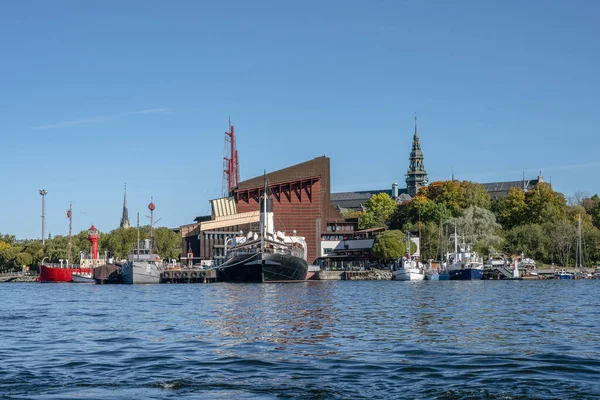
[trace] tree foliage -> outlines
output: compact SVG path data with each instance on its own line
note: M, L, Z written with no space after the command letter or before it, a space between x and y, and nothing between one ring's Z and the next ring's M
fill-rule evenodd
M553 190L549 184L541 182L525 194L525 201L527 205L526 212L526 218L529 223L537 223L554 222L560 220L565 217L566 205L566 199L564 195Z
M398 230L388 230L377 236L373 245L371 252L376 259L387 262L396 260L406 253L406 247L403 241L404 240L404 236L402 232Z
M389 221L397 205L395 201L386 193L380 193L373 196L364 204L365 212L359 216L359 225L360 229L379 227L385 227Z
M451 224L456 226L458 232L468 244L472 244L473 249L485 254L495 253L502 249L503 241L502 237L499 235L501 227L496 221L495 215L490 211L486 209L474 206L470 206L462 212L460 216L452 220Z
M550 243L546 234L540 225L536 224L519 225L506 232L506 245L505 250L510 254L524 254L535 259L540 260L546 259L549 249Z
M509 189L508 195L493 202L491 208L495 214L499 223L506 229L510 229L524 223L527 213L527 205L525 199L525 193L520 189L514 187Z
M460 207L464 209L473 206L488 209L490 206L490 195L485 189L483 185L475 183L468 181L462 181L460 185L463 195L462 203Z
M437 204L442 204L455 216L459 215L466 201L464 192L459 181L438 181L432 183L428 186L420 189L419 194Z

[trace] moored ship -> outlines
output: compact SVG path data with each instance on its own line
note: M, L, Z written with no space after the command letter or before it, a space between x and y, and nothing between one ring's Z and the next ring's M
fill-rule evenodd
M88 231L88 239L91 244L91 255L86 257L84 252L81 255L80 260L80 264L70 264L67 262L63 267L63 264L44 264L40 266L40 274L39 281L44 283L51 282L73 282L73 274L84 277L93 275L93 268L106 262L98 258L98 231L93 224Z
M149 244L150 240L144 240L144 248L134 250L128 257L128 261L122 265L121 272L122 283L127 284L153 284L160 283L160 276L164 268L162 268L160 257L152 251Z
M155 204L151 201L147 208L150 210L150 240L145 238L143 248L140 248L139 233L139 212L138 215L138 247L129 255L126 263L122 265L121 272L122 283L127 284L156 284L160 283L160 278L161 274L165 269L162 262L157 254L153 252L153 238L152 234L153 218L153 213L155 209Z
M249 231L246 236L241 235L230 239L230 246L226 245L226 261L216 268L218 282L283 282L306 281L308 272L307 247L304 237L294 236L287 235L283 232L275 232L273 216L273 200L266 195L266 186L264 194L260 201L260 235Z
M392 272L392 279L402 281L423 281L425 277L423 265L418 261L414 259L406 258L401 259L401 264L399 268L394 268Z
M445 268L449 274L450 280L481 280L483 276L484 268L482 260L476 252L472 252L469 246L464 245L459 250L457 240L457 236L455 231L454 238L454 245L455 249L454 253L447 254L446 259Z

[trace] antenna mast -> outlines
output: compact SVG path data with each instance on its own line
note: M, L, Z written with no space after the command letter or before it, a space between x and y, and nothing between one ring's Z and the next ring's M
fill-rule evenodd
M228 153L224 158L224 174L223 191L225 197L230 196L233 190L239 184L239 165L238 152L236 146L234 127L229 121L230 132L225 132L225 137L226 145L228 142L230 146Z

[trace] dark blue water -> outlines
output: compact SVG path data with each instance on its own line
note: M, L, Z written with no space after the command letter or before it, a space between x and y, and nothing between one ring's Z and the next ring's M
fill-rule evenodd
M76 284L0 284L0 398L20 399L113 398L359 399L422 398L457 399L586 399L600 396L600 281L378 282L311 282L296 284L246 284L107 286Z

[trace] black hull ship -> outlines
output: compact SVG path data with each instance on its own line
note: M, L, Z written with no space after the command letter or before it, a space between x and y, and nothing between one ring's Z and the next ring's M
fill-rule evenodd
M256 282L260 283L275 282L296 282L306 280L308 269L308 264L306 260L302 258L290 255L262 252L257 252L253 254L237 254L228 259L226 263L217 268L217 281L224 282Z
M295 230L292 236L287 235L283 232L275 232L273 217L273 200L266 195L267 190L265 181L265 193L260 200L260 234L250 232L244 237L240 231L240 236L229 239L225 246L226 261L221 265L215 268L218 282L256 282L260 283L275 282L292 282L305 281L308 275L307 246L303 237L295 236Z

